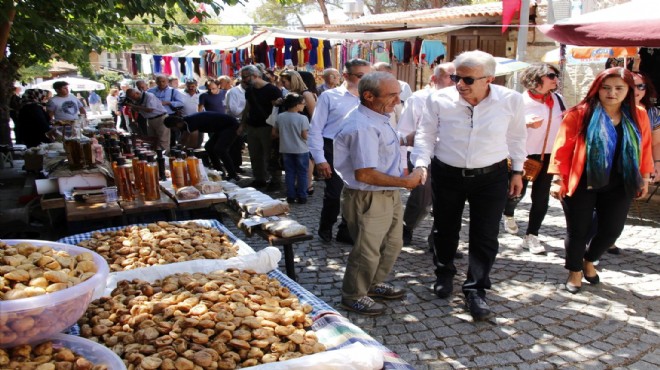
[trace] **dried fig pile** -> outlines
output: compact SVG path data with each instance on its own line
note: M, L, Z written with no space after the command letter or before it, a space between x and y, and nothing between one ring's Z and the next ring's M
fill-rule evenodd
M111 272L123 271L138 268L199 259L228 259L238 255L238 247L234 245L225 234L214 228L202 226L193 222L181 224L164 222L164 221L141 226L130 226L117 231L95 232L90 239L79 242L79 246L93 250L105 258L109 265Z
M308 305L301 305L298 299L276 280L252 271L227 270L211 273L175 274L153 283L137 280L120 282L111 295L92 302L85 314L79 321L82 336L106 345L121 357L129 369L191 370L196 369L232 369L291 359L325 350L313 331L307 331L313 321L306 315L313 309Z

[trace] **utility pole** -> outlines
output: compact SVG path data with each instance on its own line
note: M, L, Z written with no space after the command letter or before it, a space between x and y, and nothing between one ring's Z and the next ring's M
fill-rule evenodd
M516 59L523 62L526 55L528 35L529 23L529 14L530 0L521 0L521 5L517 44ZM522 87L519 82L517 71L514 75L514 90L522 92Z

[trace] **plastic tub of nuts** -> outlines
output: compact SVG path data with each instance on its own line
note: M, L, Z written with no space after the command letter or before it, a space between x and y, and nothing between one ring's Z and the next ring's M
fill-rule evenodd
M5 348L27 343L32 343L48 338L74 324L82 315L93 298L102 295L109 271L106 261L99 255L84 248L62 243L34 240L0 240L0 347Z
M3 355L6 355L6 361L8 361L11 368L20 368L21 365L28 366L38 359L40 363L57 363L61 365L65 363L77 364L73 368L87 368L95 370L125 370L126 367L123 361L110 349L100 344L84 338L58 333L46 339L36 342L31 345L22 345L6 349L6 353L2 354L3 349L0 349L0 365L7 366L7 363L3 364Z

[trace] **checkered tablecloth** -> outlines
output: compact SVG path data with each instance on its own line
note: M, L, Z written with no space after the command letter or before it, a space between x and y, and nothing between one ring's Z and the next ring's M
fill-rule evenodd
M237 238L233 233L217 220L207 220L197 219L199 220L194 220L174 222L172 223L184 223L193 222L202 226L216 228L229 237L227 238L239 247L238 254L239 256L253 253L256 252L248 245L240 239ZM69 236L58 240L58 242L63 243L76 245L80 242L91 238L94 232L118 231L131 226L145 226L149 224L138 224L125 226L113 227L98 230Z
M317 332L318 339L330 350L343 348L353 343L358 342L368 347L375 348L382 352L384 357L384 369L408 369L413 370L414 368L403 360L395 353L374 339L361 329L353 324L333 308L278 270L274 270L268 273L269 277L276 279L298 297L301 302L311 305L313 309L311 313L314 322L311 328ZM239 255L255 253L253 249L234 235L222 224L215 220L193 220L188 222L195 222L201 225L216 228L227 235L230 240L239 246ZM91 238L93 232L89 232L66 237L58 241L62 243L75 244L81 241ZM79 327L75 325L64 332L68 334L79 335ZM96 232L119 230L127 226L102 229Z

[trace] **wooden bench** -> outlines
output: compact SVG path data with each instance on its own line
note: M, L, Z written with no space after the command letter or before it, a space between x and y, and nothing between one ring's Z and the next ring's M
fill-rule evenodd
M284 251L285 267L287 276L296 282L296 277L294 256L293 245L296 243L313 239L313 235L308 234L287 238L279 237L268 232L258 226L248 229L240 229L249 237L256 234L257 235L268 242L272 246L281 246ZM227 215L237 226L242 218L241 213L230 207L226 202L216 207L223 213Z

